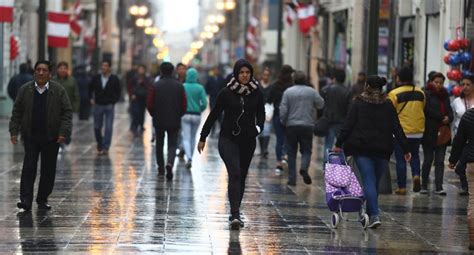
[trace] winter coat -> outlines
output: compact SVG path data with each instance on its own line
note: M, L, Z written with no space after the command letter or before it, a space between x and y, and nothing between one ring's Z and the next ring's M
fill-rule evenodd
M57 76L56 76L52 79L62 85L65 89L69 98L72 108L74 112L78 112L79 111L80 99L79 91L75 78L71 76L67 76L65 79L61 79Z
M467 162L474 163L474 108L471 108L465 113L461 119L459 126L458 131L454 137L452 146L451 153L449 160L450 163L454 164L458 163L464 149L464 156Z
M408 153L409 149L407 139L401 126L395 109L389 100L385 100L382 102L368 102L359 96L354 99L347 117L338 136L336 144L337 147L343 147L346 155L365 156L373 156L383 158L388 160L393 151L394 145L393 136L400 143L404 152Z
M72 110L67 93L63 86L53 81L49 81L49 87L47 97L47 118L46 120L48 140L55 140L59 136L70 137L72 128ZM9 125L9 131L12 136L17 136L21 131L21 135L26 138L30 137L32 132L33 107L35 91L35 82L31 81L21 87L18 92L17 99L14 104Z
M324 105L324 99L320 96L318 92L311 87L304 85L293 85L284 92L282 100L280 106L280 119L283 125L287 127L297 126L302 127L309 127L313 128L315 121L316 109L322 109Z
M150 89L147 99L147 108L150 114L153 118L153 124L156 128L164 130L178 130L181 126L181 117L185 114L187 107L187 103L186 94L183 85L176 79L171 76L162 76L159 81L154 84Z
M322 88L321 94L324 98L325 104L323 115L331 124L342 124L346 117L352 100L350 90L342 84L331 84Z
M437 146L438 131L439 127L443 125L442 122L444 116L448 116L449 122L447 125L453 121L453 112L447 91L443 88L440 92L436 92L432 84L428 84L424 91L426 99L426 103L424 108L425 122L425 128L422 141L423 146L429 148L433 148ZM441 111L442 104L444 104L444 115ZM450 144L449 141L446 145Z

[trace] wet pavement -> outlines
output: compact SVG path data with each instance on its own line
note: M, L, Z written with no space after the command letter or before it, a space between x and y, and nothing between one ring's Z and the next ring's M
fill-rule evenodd
M157 174L149 117L148 125L143 137L134 139L128 131L130 121L123 104L119 105L116 112L113 143L108 156L96 155L92 121L80 122L75 119L72 142L67 151L60 154L55 188L48 202L54 207L50 212L38 211L35 204L31 213L21 213L15 205L18 198L23 152L22 146L9 144L8 119L0 120L1 133L0 158L0 253L10 254L35 252L56 253L70 252L103 254L132 253L255 254L282 253L304 254L323 253L378 253L382 254L433 253L468 253L466 212L467 198L458 196L458 179L451 171L445 175L445 189L449 194L445 197L409 193L405 196L381 195L380 200L382 226L375 230L364 231L359 222L342 222L338 229L332 230L330 226L330 213L325 203L321 165L314 152L310 172L313 177L313 185L305 185L299 175L297 187L286 186L287 174L274 171L274 154L267 160L261 160L257 150L248 176L242 211L246 226L240 231L231 231L228 226L227 173L217 151L217 140L210 138L203 156L195 153L192 170L185 169L184 162L177 161L174 180L168 182ZM315 139L315 151L319 148Z

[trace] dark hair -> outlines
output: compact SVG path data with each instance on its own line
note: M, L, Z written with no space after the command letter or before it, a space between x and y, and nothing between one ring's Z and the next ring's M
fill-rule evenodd
M50 71L51 73L52 67L51 62L47 60L40 60L36 62L34 66L35 71L36 69L38 66L38 65L42 64L47 65L49 73Z
M431 82L435 80L437 78L442 78L444 82L446 80L445 76L442 73L438 72L434 72L431 76L429 80Z
M64 67L69 68L69 66L67 62L63 61L62 61L57 64L57 68L59 68L63 66L66 66Z
M279 72L278 76L277 85L285 87L293 85L293 80L292 75L294 71L294 69L289 65L283 65Z
M373 88L380 89L385 85L387 84L387 81L385 77L381 77L377 75L369 75L366 82L369 86Z
M430 71L428 74L428 81L430 82L434 80L433 75L437 73L436 71Z
M474 75L464 75L461 80L465 79L470 80L474 85Z
M413 82L413 72L411 68L409 67L402 67L398 72L398 77L401 83L402 82Z
M174 68L173 64L169 62L163 62L160 66L160 70L161 74L165 76L168 75L168 76L172 75Z
M147 68L145 64L140 64L139 63L138 68L141 67L146 70Z
M109 66L110 68L112 66L111 61L112 60L106 59L105 59L101 61L102 65L103 63L107 63Z
M187 67L182 63L181 62L177 64L176 67L177 68L182 67L180 66Z
M296 71L294 75L294 80L295 84L301 85L305 85L309 82L308 81L306 74L302 71Z
M359 71L358 76L362 76L366 77L367 76L365 72L360 72Z
M19 67L20 74L21 73L27 73L29 71L29 67L28 63L21 63Z
M339 83L344 83L345 79L346 79L346 75L344 70L340 69L335 69L333 73L333 76L335 80Z

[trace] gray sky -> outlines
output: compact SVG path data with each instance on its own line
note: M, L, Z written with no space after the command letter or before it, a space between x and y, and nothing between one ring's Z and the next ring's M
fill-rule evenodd
M169 47L169 53L171 58L171 62L175 63L180 62L182 58L188 50L193 39L190 30L196 27L199 21L199 7L198 0L162 0L160 5L163 9L159 11L159 15L163 15L160 20L159 26L162 31L167 31L164 37L166 45Z
M163 30L166 30L168 32L177 32L188 31L192 28L197 26L198 22L199 14L199 9L198 0L162 0L163 12L159 12L163 15Z

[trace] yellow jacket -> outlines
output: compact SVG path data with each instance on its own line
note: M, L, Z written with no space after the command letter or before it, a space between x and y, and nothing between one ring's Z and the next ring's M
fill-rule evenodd
M417 136L422 137L425 127L425 121L424 108L426 100L424 92L419 88L413 85L409 84L404 84L389 92L388 96L393 104L398 114L401 125L405 133L408 137L412 136Z

